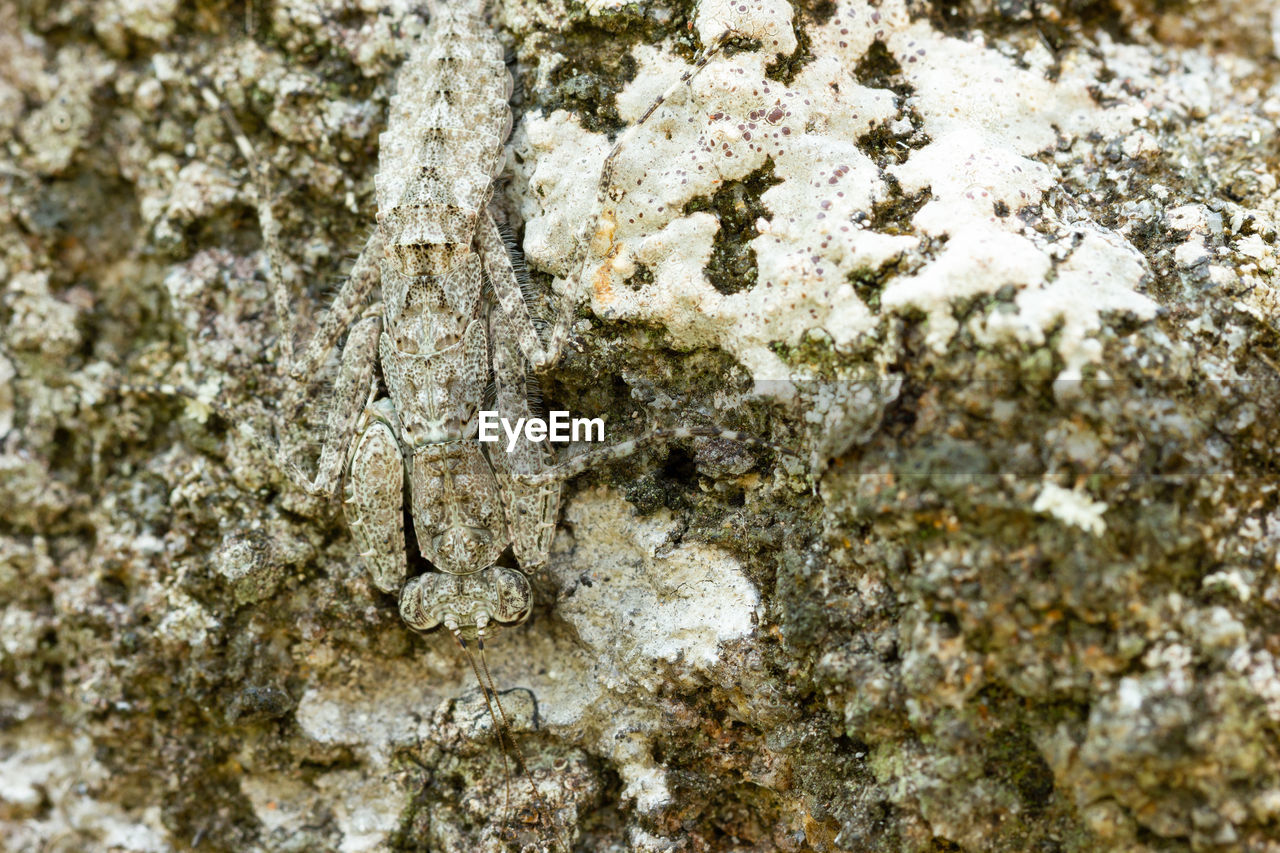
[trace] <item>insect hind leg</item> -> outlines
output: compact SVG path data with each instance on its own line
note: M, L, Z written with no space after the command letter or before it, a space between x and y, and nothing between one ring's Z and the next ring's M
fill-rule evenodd
M295 324L288 287L282 274L284 253L280 244L280 226L274 215L263 164L230 108L209 87L201 86L200 93L208 105L220 113L240 153L249 165L255 204L268 261L268 271L279 334L285 387L276 415L280 428L287 422L299 420L302 409L325 373L323 366L345 331L348 339L342 349L340 371L328 401L329 412L315 476L306 473L283 443L272 443L254 433L255 444L270 446L279 466L293 482L310 494L330 498L336 494L361 413L373 380L381 322L378 316L361 317L370 294L380 281L378 264L383 254L382 236L376 230L363 249L333 302L320 319L313 334L300 354L295 348Z
M789 455L798 455L792 450L745 433L712 426L692 426L655 429L639 437L606 447L593 449L535 473L514 475L515 482L530 488L562 482L601 465L627 458L644 449L665 444L671 441L702 437L727 439Z

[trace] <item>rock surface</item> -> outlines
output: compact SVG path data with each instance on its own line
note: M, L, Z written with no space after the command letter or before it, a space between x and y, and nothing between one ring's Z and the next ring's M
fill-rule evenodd
M217 87L265 160L299 311L317 315L373 223L377 145L398 62L425 27L418 4L392 0L283 0L255 3L29 0L0 9L0 846L7 850L544 850L571 841L582 851L1280 850L1280 292L1276 277L1280 155L1280 16L1263 0L1212 3L860 0L633 3L495 0L489 14L514 59L516 125L495 206L519 237L543 298L581 302L569 353L543 381L550 406L607 421L614 441L653 424L721 424L796 449L799 460L714 439L678 445L584 474L570 484L533 620L489 643L487 663L544 805L502 749L472 669L448 636L416 637L365 576L337 509L298 492L241 425L313 450L325 410L276 417L281 379L252 179L198 84ZM727 44L641 124L647 107L727 32ZM122 392L120 385L183 385L187 396ZM556 831L531 817L549 805Z

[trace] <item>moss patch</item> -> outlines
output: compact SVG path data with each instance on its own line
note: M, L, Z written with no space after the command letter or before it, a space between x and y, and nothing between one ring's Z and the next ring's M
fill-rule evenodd
M713 197L695 199L686 204L685 215L700 211L712 212L719 218L720 225L713 242L712 254L706 272L709 281L718 292L728 295L755 286L758 276L756 253L750 243L758 233L755 223L760 219L767 219L772 215L761 199L764 192L782 182L774 173L774 163L770 160L740 181L725 182Z

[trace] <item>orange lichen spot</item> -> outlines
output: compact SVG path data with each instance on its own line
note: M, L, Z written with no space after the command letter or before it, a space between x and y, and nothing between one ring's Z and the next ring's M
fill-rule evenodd
M596 257L610 255L615 251L614 247L615 243L614 238L617 223L615 213L612 209L606 209L601 212L596 229L591 238L590 250Z
M592 283L592 287L595 300L601 304L610 304L613 300L613 292L611 280L613 268L612 257L596 271Z

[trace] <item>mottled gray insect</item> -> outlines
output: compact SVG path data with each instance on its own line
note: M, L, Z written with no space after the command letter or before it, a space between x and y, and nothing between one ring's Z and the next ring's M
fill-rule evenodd
M556 364L573 308L566 302L555 325L544 335L531 316L523 285L488 207L512 119L507 100L513 87L500 44L479 13L443 8L400 69L386 130L380 139L377 227L303 355L295 355L293 319L274 235L277 231L266 193L259 190L258 209L270 257L273 293L288 374L295 380L281 411L296 411L343 331L349 329L315 476L308 476L283 449L278 449L281 468L307 493L331 498L345 480L346 517L376 587L400 595L400 614L415 631L445 626L458 637L483 637L486 627L519 623L527 618L532 600L527 574L547 564L563 481L607 460L626 457L648 443L697 436L718 436L759 444L750 436L713 427L666 428L556 464L549 442L519 441L508 451L478 441L478 413L489 392L500 417L512 422L533 416L532 375ZM414 536L422 556L438 570L409 579L404 518L406 484ZM206 89L205 98L222 110L246 160L257 161L234 117ZM724 43L718 40L674 87L684 84ZM495 565L510 546L521 569ZM621 136L603 169L602 186L607 186L611 162L627 134ZM366 309L367 298L380 282L382 302ZM651 115L668 91L644 115Z
M314 495L333 496L344 481L346 517L376 587L400 595L400 612L409 626L424 631L443 625L456 634L483 637L485 627L522 622L529 613L532 591L524 571L494 565L509 545L526 572L546 565L559 502L559 476L528 486L522 481L553 468L549 445L521 442L508 453L490 450L477 439L477 414L490 387L500 417L530 417L529 370L553 364L558 343L544 343L534 323L502 237L488 210L494 176L502 169L504 141L512 124L507 100L513 87L499 43L480 16L450 8L433 18L427 37L414 48L398 75L387 128L380 140L377 229L357 259L350 277L303 354L293 353L294 324L273 238L274 221L263 192L258 205L272 263L272 282L288 374L306 387L344 330L348 330L316 474L310 477L281 450L281 466L300 487ZM418 550L437 570L409 580L403 502L407 493ZM236 140L246 157L254 160L248 141L228 113ZM362 305L379 282L383 300L371 310Z

